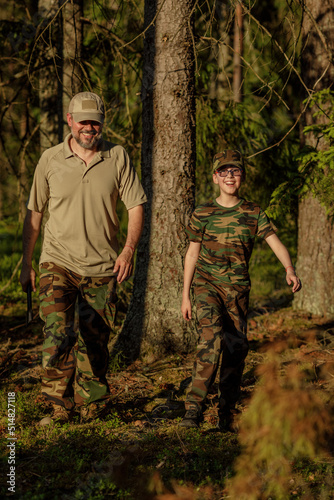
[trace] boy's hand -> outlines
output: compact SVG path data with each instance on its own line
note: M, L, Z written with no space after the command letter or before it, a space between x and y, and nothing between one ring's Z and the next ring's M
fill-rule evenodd
M294 293L300 291L300 290L302 287L302 285L300 280L293 269L288 269L286 273L286 278L287 284L290 286L292 283L292 292Z
M187 298L182 300L181 310L183 317L186 321L188 321L192 319L192 313L191 302L189 298Z

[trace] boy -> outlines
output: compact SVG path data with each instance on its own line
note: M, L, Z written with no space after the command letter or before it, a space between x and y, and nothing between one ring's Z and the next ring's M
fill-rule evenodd
M247 327L247 317L250 287L248 265L256 236L264 238L285 268L287 284L292 285L292 292L301 290L301 283L294 270L289 253L277 236L269 219L259 206L239 197L239 189L245 178L244 161L239 151L225 150L215 155L213 162L213 182L219 186L220 194L217 199L198 207L194 212L187 228L190 244L185 258L183 295L181 309L184 319L188 321L192 318L190 294L191 284L194 276L194 290L200 334L200 338L193 370L192 383L186 399L186 413L180 424L183 427L198 427L202 417L202 406L209 390L215 379L220 357L222 355L218 394L219 398L217 429L223 431L233 431L233 415L239 395L244 362L248 352Z

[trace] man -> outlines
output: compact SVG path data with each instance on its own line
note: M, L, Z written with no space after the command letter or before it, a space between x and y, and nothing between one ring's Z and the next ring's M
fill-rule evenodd
M147 200L137 175L126 152L122 147L103 140L102 131L105 116L103 103L100 97L90 92L83 92L74 96L70 103L67 119L71 132L62 143L44 152L36 168L23 230L23 260L20 281L25 292L30 282L34 292L36 274L32 266L32 255L40 230L44 210L48 203L49 217L45 227L43 246L40 259L40 315L45 322L42 361L44 371L42 379L42 393L53 407L52 419L63 422L69 421L75 407L79 407L82 422L104 415L108 407L109 391L106 375L108 364L108 341L116 310L116 282L121 283L131 275L133 266L133 256L143 228L143 205ZM116 202L119 197L128 210L128 226L126 242L119 256L117 237L119 225L116 213ZM78 303L78 329L75 328L75 307Z

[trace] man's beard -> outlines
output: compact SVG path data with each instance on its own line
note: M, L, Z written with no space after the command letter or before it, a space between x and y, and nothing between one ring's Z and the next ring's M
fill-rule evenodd
M90 131L89 133L94 136L88 142L87 138L86 141L81 140L80 135L83 132L80 132L76 135L74 134L72 129L72 136L79 145L83 148L89 150L93 150L97 148L102 140L102 131L100 132Z

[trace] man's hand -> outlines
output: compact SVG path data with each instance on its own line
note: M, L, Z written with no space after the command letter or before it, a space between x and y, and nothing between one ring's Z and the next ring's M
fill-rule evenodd
M122 253L117 257L113 271L117 276L117 283L121 283L126 280L132 275L133 267L133 256L134 252L132 248L128 246L124 246Z
M32 291L36 293L36 273L32 267L32 266L27 264L23 264L22 267L20 277L20 281L22 288L24 292L27 292L27 288L29 283L31 283Z
M29 283L31 283L31 287L34 292L36 291L36 274L32 266L32 261L33 251L40 231L43 215L43 213L34 211L28 209L24 222L23 229L23 262L20 277L20 281L23 291L27 293L27 287Z

